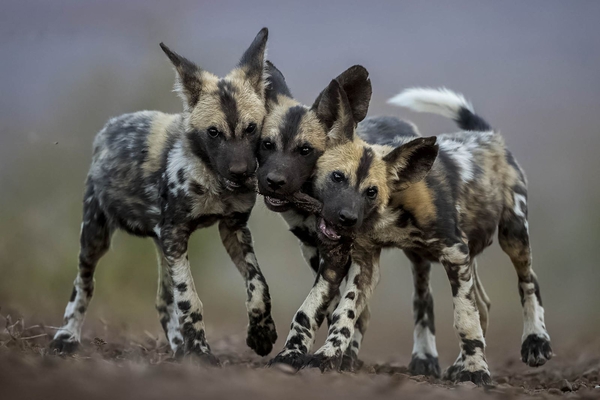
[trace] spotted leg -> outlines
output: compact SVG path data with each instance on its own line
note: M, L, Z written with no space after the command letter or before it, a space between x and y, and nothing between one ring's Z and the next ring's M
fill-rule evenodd
M441 374L436 346L433 299L429 282L430 278L431 262L412 251L404 251L412 264L412 269L414 286L413 299L414 333L413 332L414 342L411 360L408 367L409 371L412 375L423 375L437 377L439 378Z
M271 300L268 287L265 279L261 272L254 252L251 233L247 226L249 213L240 213L219 222L219 229L221 238L225 248L244 279L247 291L247 299L246 304L249 320L246 343L251 348L259 355L264 356L270 353L277 338L276 328L271 315Z
M452 289L454 313L454 325L460 339L460 348L461 352L459 358L444 374L445 379L456 381L470 381L478 385L491 384L491 378L484 352L485 342L476 300L474 276L474 267L468 252L468 246L464 243L458 242L442 250L440 261L446 270Z
M544 321L544 311L539 286L536 275L532 269L527 216L526 193L524 187L515 187L514 192L514 204L512 208L508 207L504 210L500 221L498 234L501 247L511 260L517 273L519 289L523 311L524 327L522 339L521 353L522 361L532 367L541 366L551 359L553 354L548 333Z
M270 361L269 365L280 363L286 364L298 369L304 365L306 356L312 347L316 333L326 316L327 312L338 296L341 283L346 276L349 266L349 243L346 249L336 252L320 252L327 255L327 260L321 259L319 271L314 284L304 302L294 316L284 348L274 359ZM328 262L330 254L344 254L344 262Z
M369 324L371 315L370 308L367 304L357 319L355 324L355 328L353 336L349 346L346 349L343 356L341 367L341 371L354 372L362 367L363 363L358 357L359 352L367 329Z
M169 344L173 352L176 357L183 355L183 339L178 318L177 310L174 303L173 284L169 272L169 268L166 260L158 242L156 242L159 274L158 287L156 302L156 308L159 315L159 319L164 331Z
M158 236L158 242L163 253L168 267L168 274L173 286L173 297L184 343L183 348L184 355L194 355L199 357L202 362L218 365L218 359L211 352L205 336L205 328L202 303L197 294L191 272L187 253L187 249L190 232L183 224L163 224L157 232ZM168 217L165 221L171 221Z
M354 336L356 319L364 310L379 280L379 258L380 250L373 250L369 252L359 252L353 251L351 265L347 275L347 283L341 300L332 317L332 321L325 344L311 356L307 358L305 365L309 367L318 367L321 371L330 370L340 370L345 351L350 346Z
M86 312L94 291L94 273L98 260L105 254L109 247L112 231L105 215L102 211L94 194L92 185L88 182L88 186L84 197L83 216L80 237L80 247L78 272L72 293L64 314L64 324L56 333L50 344L51 351L59 353L70 353L76 350L81 339L81 331L84 321Z

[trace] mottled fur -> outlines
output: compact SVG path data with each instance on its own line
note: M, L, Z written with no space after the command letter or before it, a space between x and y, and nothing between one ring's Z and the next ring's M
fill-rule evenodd
M492 236L497 228L501 247L510 257L517 272L525 322L522 349L522 360L532 366L541 365L552 356L549 338L544 323L539 287L531 266L526 205L526 183L524 174L504 144L503 138L473 112L471 107L463 98L448 91L418 89L405 93L410 99L402 98L414 109L438 110L444 116L450 106L454 111L453 116L466 131L431 138L399 137L392 142L398 147L388 146L389 138L383 138L384 145L370 145L350 133L344 143L326 151L318 160L313 194L324 203L319 223L318 240L325 243L348 237L354 238L347 278L348 283L334 312L326 343L305 364L325 369L340 367L343 353L350 346L355 327L353 318L364 310L379 279L379 256L382 249L392 247L403 249L412 262L415 275L415 346L410 369L415 373L440 374L435 347L432 300L429 287L430 262L440 262L446 270L452 289L456 329L460 339L461 353L455 364L446 371L445 378L457 381L469 380L479 384L489 384L491 380L484 353L489 301L478 277L475 257L491 244ZM322 294L340 290L336 282L318 279L305 303L321 309L329 307ZM321 274L325 277L329 268L339 269L341 265L321 266ZM364 157L371 153L367 169ZM349 225L347 215L356 216ZM315 335L310 329L306 335Z
M379 137L413 136L418 134L414 125L392 117L374 117L365 119L371 94L371 86L366 69L359 66L351 67L338 76L328 87L321 92L311 107L303 106L294 100L282 74L274 65L269 64L269 87L267 91L267 107L270 111L265 121L259 153L258 185L260 192L265 195L265 203L269 209L280 213L288 224L292 233L299 239L302 253L314 273L318 275L321 262L317 247L316 218L298 199L299 190L303 195L312 194L312 177L317 160L327 149L336 145L341 140L340 131L352 132L356 126L360 135ZM307 328L297 321L305 321L318 329L325 318L332 322L331 313L340 300L338 292L320 292L321 285L315 285L314 290L318 292L318 296L330 299L330 307L313 309L310 304L305 304L309 309L306 314L295 315L284 350L272 361L299 366L314 342L314 335L305 335ZM358 352L369 323L369 312L366 308L361 314L355 316L356 328L351 347L347 349L344 359L343 368L352 371L358 364ZM347 94L348 106L345 111L331 108L339 105L339 100L332 85L339 84ZM335 276L326 277L335 280Z
M248 297L247 304L249 319L247 344L260 355L268 355L277 336L272 318L269 291L254 254L252 239L247 222L255 200L255 149L266 113L264 57L268 33L265 27L257 36L242 58L239 65L224 78L218 78L160 44L177 71L176 90L184 102L184 112L174 116L155 111L143 111L111 119L95 138L92 162L86 183L78 274L73 292L65 313L65 324L56 334L51 347L59 352L73 350L80 341L84 316L93 292L93 273L98 260L108 249L112 233L117 227L137 236L154 238L157 248L159 263L159 286L156 305L165 334L175 354L195 354L213 363L218 362L211 352L205 336L203 307L195 289L187 254L188 239L195 230L218 223L220 235L225 248L245 280Z

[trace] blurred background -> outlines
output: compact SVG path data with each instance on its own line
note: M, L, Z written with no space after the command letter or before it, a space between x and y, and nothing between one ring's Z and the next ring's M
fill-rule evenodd
M434 115L414 114L386 105L387 98L410 86L444 86L466 94L480 114L504 134L508 145L528 174L530 185L529 211L534 263L542 291L548 327L556 351L600 334L597 249L600 236L600 189L598 184L600 133L598 110L600 102L600 1L530 1L526 2L434 1L423 2L305 1L292 3L249 1L2 1L0 20L0 313L16 313L36 321L58 326L75 277L83 184L91 157L91 141L109 117L148 108L177 113L183 108L172 91L174 71L157 44L162 41L216 75L226 75L263 25L270 29L269 58L282 70L295 97L308 105L333 77L358 62L370 71L374 91L369 115L395 115L414 121L425 136L457 130L451 121ZM138 334L144 331L162 335L154 308L157 274L152 241L116 233L111 250L100 262L96 276L96 291L83 334L89 338L102 325ZM300 253L297 243L281 218L265 209L260 198L250 220L260 264L270 285L281 348L291 319L314 280ZM244 334L246 323L244 283L220 244L216 227L198 231L191 239L190 255L196 286L204 303L209 341L229 334ZM382 259L382 279L372 303L373 316L362 353L364 360L408 363L412 346L411 276L409 263L399 250L387 251ZM519 355L522 317L515 272L496 243L479 259L480 274L492 301L487 358L494 364L494 354ZM433 267L433 286L440 358L445 366L456 356L457 342L453 331L450 287L441 265Z

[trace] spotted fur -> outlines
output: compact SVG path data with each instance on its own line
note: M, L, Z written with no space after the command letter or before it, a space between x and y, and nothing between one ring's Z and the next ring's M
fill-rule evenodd
M549 337L545 328L539 286L531 265L526 206L526 182L524 174L504 144L502 137L494 130L477 131L482 127L489 127L460 96L448 91L416 89L398 98L416 110L434 111L448 116L448 107L454 110L453 116L466 131L429 138L399 137L391 142L398 147L389 146L389 138L383 138L383 145L369 144L348 132L344 142L326 151L319 159L314 181L314 195L324 203L318 231L319 242L329 243L353 237L351 261L347 276L348 283L334 312L326 343L306 363L324 369L339 368L341 355L350 345L355 326L349 315L359 315L368 302L379 278L379 254L383 248L395 247L403 249L412 262L415 275L415 344L411 371L439 375L434 336L433 305L429 288L429 262L440 262L446 270L452 289L456 330L460 339L461 353L455 364L446 371L445 378L457 381L470 380L478 384L489 384L491 380L484 353L489 301L477 275L476 256L492 243L492 236L497 228L501 247L510 257L517 272L524 311L523 361L532 366L541 365L552 356ZM322 267L324 277L330 268L338 269L342 264Z
M295 206L286 199L298 191L312 193L311 181L315 165L322 154L340 140L337 129L331 128L344 126L352 131L356 125L358 134L376 137L395 135L416 135L416 126L393 117L375 117L365 119L371 94L371 87L367 71L359 66L350 67L334 80L344 88L349 104L346 114L330 109L330 105L338 105L338 99L329 86L321 92L311 107L306 107L294 100L282 74L273 64L269 64L269 86L267 93L269 114L265 121L259 153L258 183L259 189L265 196L265 203L268 208L281 214L289 226L291 231L299 240L303 256L314 273L318 276L321 258L317 248L316 217ZM314 335L305 335L307 328L297 321L306 319L317 329L326 317L328 322L332 321L331 313L340 300L338 290L323 290L317 282L313 288L318 297L330 297L330 306L324 309L312 309L310 304L306 304L307 314L298 314L293 318L292 327L284 349L273 361L299 366L314 343ZM360 315L354 316L356 328L352 347L348 348L343 358L343 369L352 370L359 366L358 354L369 320L369 312L366 308Z
M159 285L156 305L160 320L174 354L195 354L212 363L219 362L211 353L206 337L202 304L196 292L187 255L188 239L195 230L218 223L223 244L245 281L248 296L247 305L249 319L247 344L260 355L268 355L277 336L271 313L271 305L268 287L257 263L247 222L255 200L255 150L266 113L264 57L268 33L266 29L261 30L241 59L240 64L224 78L218 78L161 44L162 48L174 66L177 74L176 91L183 100L184 112L174 116L155 111L143 111L111 119L95 138L91 168L87 177L80 245L79 270L72 295L65 312L65 323L56 335L50 347L60 352L73 350L81 339L81 330L86 311L93 292L93 275L98 260L108 249L112 233L118 228L139 236L153 238L158 249L159 269Z

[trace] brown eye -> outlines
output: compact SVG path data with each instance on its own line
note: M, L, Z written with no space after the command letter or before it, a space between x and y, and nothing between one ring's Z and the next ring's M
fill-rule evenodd
M250 123L246 129L245 132L246 133L251 135L251 134L255 133L257 126L255 123Z
M374 199L377 197L378 191L377 187L371 187L367 189L366 193L367 197L373 200Z
M270 140L264 140L262 144L263 148L266 150L272 150L276 147L275 146Z
M218 137L220 132L218 130L216 127L209 127L207 131L208 135L213 138L214 138Z
M300 148L300 153L302 156L306 156L312 153L313 149L309 146L304 146Z
M338 183L343 181L345 177L344 178L344 174L338 171L334 171L331 175L331 179L335 182Z

